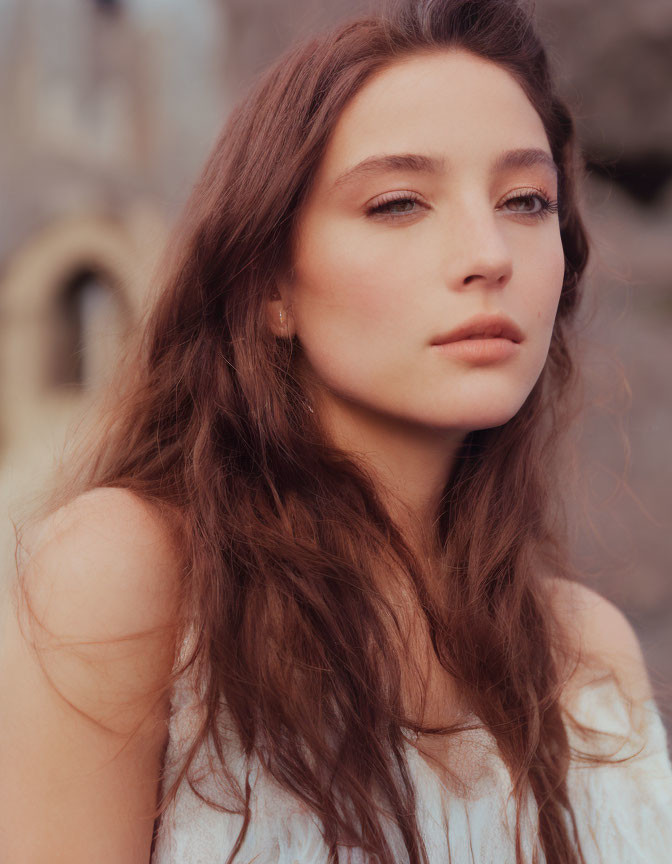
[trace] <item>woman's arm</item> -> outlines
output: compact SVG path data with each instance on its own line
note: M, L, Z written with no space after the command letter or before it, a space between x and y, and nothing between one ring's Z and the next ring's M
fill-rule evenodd
M125 489L95 489L78 498L48 518L24 567L28 595L41 625L31 628L30 619L11 601L4 610L0 638L0 860L5 864L148 864L161 758L167 734L168 696L153 693L172 669L174 650L173 626L179 574L177 552L167 528L150 507ZM148 629L155 631L136 640L123 638Z

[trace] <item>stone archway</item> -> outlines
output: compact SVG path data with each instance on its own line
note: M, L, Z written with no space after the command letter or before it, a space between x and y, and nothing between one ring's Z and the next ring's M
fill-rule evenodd
M92 343L102 318L107 314L115 319L110 328L121 343L139 319L145 304L152 270L165 240L165 227L152 215L136 213L125 221L88 216L60 220L45 228L20 247L8 261L0 285L0 408L1 450L31 438L35 427L67 419L86 398L86 381L96 380L103 360ZM91 356L84 356L86 338ZM58 359L59 342L64 355Z
M49 360L43 371L50 389L70 387L86 391L97 389L104 380L106 372L114 362L116 353L121 349L130 318L123 292L116 283L115 274L108 273L93 265L83 262L62 286L49 311L50 331Z

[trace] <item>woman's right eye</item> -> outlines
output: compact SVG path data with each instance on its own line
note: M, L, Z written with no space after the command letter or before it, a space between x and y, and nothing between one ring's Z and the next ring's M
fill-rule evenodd
M413 205L419 204L419 197L406 193L402 196L392 197L373 205L367 210L367 214L373 216L379 215L384 216L397 216L414 215L419 209Z

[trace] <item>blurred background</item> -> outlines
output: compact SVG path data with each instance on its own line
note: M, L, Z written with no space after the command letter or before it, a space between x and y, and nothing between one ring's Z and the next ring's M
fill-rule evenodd
M9 579L14 569L12 520L44 486L73 423L83 415L145 306L151 276L168 234L234 101L257 74L295 38L365 6L351 0L49 0L0 0L0 566ZM672 715L672 416L672 4L667 0L537 0L536 13L562 92L575 114L590 173L584 190L586 221L594 243L584 313L586 412L577 432L589 498L571 503L576 563L593 586L625 611L638 632L669 728Z

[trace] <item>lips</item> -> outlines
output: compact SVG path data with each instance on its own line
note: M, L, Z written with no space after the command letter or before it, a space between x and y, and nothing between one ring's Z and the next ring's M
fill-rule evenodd
M511 318L501 315L487 315L481 314L470 319L451 331L440 334L433 338L431 344L436 345L463 340L476 339L498 338L507 339L515 343L523 341L523 335L520 329Z

